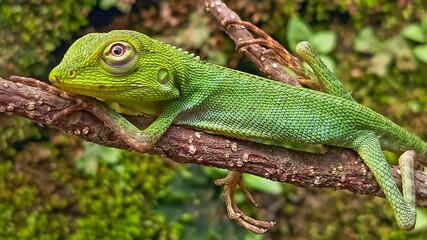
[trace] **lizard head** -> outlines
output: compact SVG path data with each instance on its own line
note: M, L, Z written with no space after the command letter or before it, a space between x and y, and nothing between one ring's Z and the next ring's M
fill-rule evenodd
M60 64L53 69L49 75L49 80L57 87L68 92L97 98L111 104L117 104L130 111L152 115L156 115L163 102L178 97L180 93L175 85L176 67L180 65L175 59L171 50L164 44L141 33L127 30L117 30L107 33L94 33L88 34L79 39L69 48Z

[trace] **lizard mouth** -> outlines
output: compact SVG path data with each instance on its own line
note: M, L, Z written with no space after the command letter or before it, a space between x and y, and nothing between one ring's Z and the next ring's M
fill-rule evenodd
M73 92L76 94L81 94L84 92L89 92L91 96L98 92L113 94L117 94L137 89L140 89L144 87L142 84L126 85L120 85L108 84L108 85L101 83L97 84L72 84L68 85L60 84L62 86L57 86L60 88L66 91Z
M67 84L58 77L55 77L50 79L53 85L63 90L76 94L82 95L86 95L85 92L89 92L91 96L97 92L107 92L111 94L118 94L120 93L142 88L145 86L142 84L128 84L124 85L120 84L114 84L108 83L110 84L99 83L93 84L95 83L75 83Z
M105 92L122 92L136 89L140 89L144 87L144 86L145 85L141 84L119 85L109 84L108 85L101 83L97 84L93 84L87 85L84 84L77 87L73 86L70 86L76 89L89 90L93 90Z
M52 71L49 77L49 81L55 86L63 90L75 93L75 94L79 94L79 92L83 92L90 91L92 94L96 92L101 92L118 93L132 90L136 89L140 89L144 87L144 85L140 83L126 83L124 84L119 82L115 83L103 83L101 82L97 83L93 81L81 81L74 79L71 80L60 76Z

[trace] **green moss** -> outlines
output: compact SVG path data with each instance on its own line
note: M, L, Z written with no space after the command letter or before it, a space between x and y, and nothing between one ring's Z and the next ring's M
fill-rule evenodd
M81 168L76 168L73 160L75 155L61 154L77 148L80 142L71 137L68 142L55 136L46 142L31 143L24 145L13 161L3 159L0 163L0 239L56 239L65 237L73 239L149 239L159 235L174 237L178 233L169 230L165 223L164 217L152 210L158 199L164 195L164 190L172 172L169 168L163 166L162 161L159 157L144 155L117 150L116 161L97 156L97 172L88 173ZM105 151L107 148L100 147L99 152Z
M29 120L20 117L16 117L8 116L5 114L0 114L0 158L12 157L17 154L17 150L13 145L23 141L26 141L41 138L41 133L39 128L35 127L35 124Z
M74 224L76 232L72 235L71 239L121 239L148 239L159 233L165 220L161 215L155 213L151 210L157 199L163 195L162 192L169 179L171 171L161 165L161 159L158 157L146 155L142 157L137 154L131 154L121 151L120 161L114 164L99 163L97 174L84 176L84 181L80 181L78 186L73 187L72 191L77 201L77 207L81 217L77 218ZM76 179L77 176L72 176L70 180Z
M45 71L46 67L49 62L49 53L53 51L59 44L61 40L69 39L72 33L77 30L82 26L87 24L86 16L91 8L95 4L96 0L71 0L61 1L39 0L24 1L6 0L0 2L0 56L0 73L3 77L12 74L22 74L42 75Z

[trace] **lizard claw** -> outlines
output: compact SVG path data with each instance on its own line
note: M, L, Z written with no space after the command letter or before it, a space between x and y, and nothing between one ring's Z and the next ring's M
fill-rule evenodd
M253 218L246 215L236 204L234 199L234 195L237 185L239 185L247 199L256 207L259 207L253 196L247 189L243 183L241 176L242 174L238 172L230 171L225 178L219 179L214 182L217 185L224 187L223 193L227 211L229 218L235 220L238 224L256 234L263 234L271 228L275 226L276 222L274 221L265 221L257 220Z

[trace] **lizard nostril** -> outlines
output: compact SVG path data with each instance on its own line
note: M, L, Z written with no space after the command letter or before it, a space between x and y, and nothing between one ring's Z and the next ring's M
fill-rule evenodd
M59 79L58 75L52 73L48 75L50 76L48 77L50 82L52 82L54 85L59 83L60 81L60 77Z

